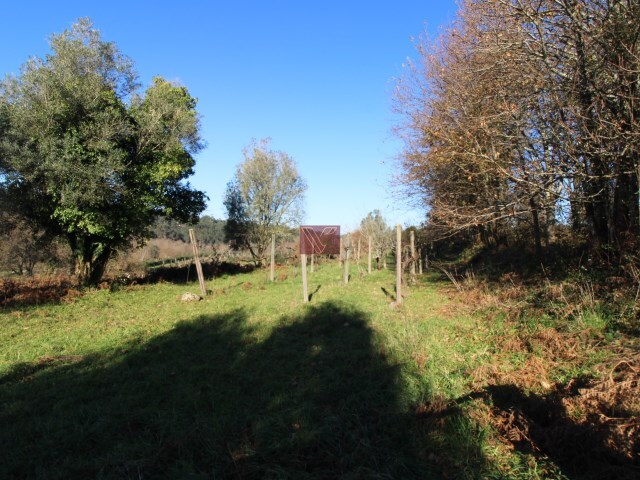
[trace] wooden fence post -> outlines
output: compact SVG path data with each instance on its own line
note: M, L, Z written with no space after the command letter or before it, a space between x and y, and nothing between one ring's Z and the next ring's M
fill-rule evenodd
M271 248L271 252L270 275L270 281L274 283L275 277L275 234L272 234Z
M315 257L314 253L311 254L310 263L310 272L313 273L314 273L314 263Z
M349 233L347 236L346 242L346 246L344 273L344 283L348 285L349 277L349 262L350 250L351 246L350 243L351 238Z
M308 292L307 273L307 254L301 254L301 266L302 272L303 294L303 302L308 304L309 298Z
M372 239L370 235L368 237L368 274L371 274L372 262Z
M396 229L396 304L399 305L402 303L402 292L401 294L402 286L402 228L400 224L397 224Z
M203 297L206 296L206 288L202 268L199 257L198 247L197 246L196 237L194 229L189 229L189 234L192 245L194 255L194 259L196 267L198 277L201 291Z
M414 283L416 282L416 265L415 242L415 233L413 229L410 232L410 256L411 254L410 266L411 282Z

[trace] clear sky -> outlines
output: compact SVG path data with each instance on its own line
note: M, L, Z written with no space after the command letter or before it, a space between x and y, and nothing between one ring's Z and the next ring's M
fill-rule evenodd
M379 208L389 224L419 222L425 214L397 199L389 185L401 144L390 132L397 120L391 110L394 79L400 77L407 58L416 56L412 38L427 32L433 36L455 16L455 0L306 1L302 0L152 1L23 1L4 4L0 21L0 75L19 72L20 66L31 56L42 56L48 52L48 37L69 27L80 17L90 17L105 39L116 43L122 52L131 57L145 87L156 74L181 83L197 98L207 148L198 155L195 175L190 182L210 197L206 213L218 218L226 217L222 201L227 182L233 177L236 165L242 161L242 148L254 138L272 137L272 148L288 152L296 161L308 184L305 224L340 224L345 230L354 230L366 213Z

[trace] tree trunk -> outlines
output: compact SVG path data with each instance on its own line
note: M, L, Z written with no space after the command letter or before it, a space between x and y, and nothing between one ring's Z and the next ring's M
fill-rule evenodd
M535 254L538 259L540 259L542 255L541 229L540 227L539 214L538 206L533 197L530 198L530 203L532 218L532 224L535 246Z
M103 276L108 262L112 253L112 248L94 244L89 247L84 249L80 252L76 252L75 259L75 265L74 272L79 284L85 286L94 286L99 283Z
M584 183L592 183L588 187L587 194L588 198L585 202L585 208L587 216L589 220L592 231L592 235L599 246L603 246L609 243L609 236L608 207L606 199L609 193L607 188L603 181L599 181L595 179Z

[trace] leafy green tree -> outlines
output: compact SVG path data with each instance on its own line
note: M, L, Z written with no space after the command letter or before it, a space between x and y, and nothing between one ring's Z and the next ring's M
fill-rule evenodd
M196 226L196 231L198 240L205 244L210 245L220 244L224 242L224 227L226 223L225 221L216 219L207 215L203 215Z
M227 210L227 219L224 229L224 239L233 250L240 250L250 248L249 237L250 225L250 221L247 214L245 201L240 191L237 180L228 183L223 204Z
M166 217L159 217L154 223L152 233L152 238L167 239L177 241L188 242L189 240L188 229L178 222Z
M184 180L193 173L194 154L202 148L196 102L184 87L156 78L144 94L140 94L131 60L119 52L115 44L103 41L88 19L82 19L69 30L51 37L51 53L42 59L33 58L25 64L20 75L6 78L0 90L0 188L6 197L13 200L13 207L49 233L66 237L75 257L75 272L80 282L95 285L102 276L107 262L116 249L129 246L132 240L147 238L152 222L159 216L168 216L184 221L194 221L205 206L206 195L192 188Z
M386 252L390 250L393 246L393 231L387 224L380 211L376 209L369 213L365 218L361 220L360 229L365 240L370 236L372 239L372 247L374 255L377 259L384 259ZM380 264L378 261L378 268L380 268Z
M302 206L307 185L304 179L299 175L295 161L285 152L270 150L269 145L270 141L266 139L259 142L253 141L243 152L245 159L243 163L238 166L234 180L229 183L224 201L228 214L227 226L225 232L233 247L247 247L258 265L262 263L273 233L284 232L287 228L299 223L303 215Z

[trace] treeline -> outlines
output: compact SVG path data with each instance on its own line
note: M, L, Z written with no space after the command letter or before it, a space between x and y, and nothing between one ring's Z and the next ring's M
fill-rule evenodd
M455 23L434 40L422 39L418 46L421 61L411 66L409 74L398 84L396 105L406 122L398 130L405 141L401 182L429 210L427 228L433 240L455 236L479 240L488 247L518 241L532 247L541 256L557 234L567 231L572 238L580 238L616 259L637 252L640 229L640 60L640 1L594 0L464 0Z
M74 260L72 251L63 239L50 235L43 229L20 216L0 212L0 274L29 275L39 272L67 272L73 269ZM225 221L205 215L195 224L182 223L165 217L158 218L151 227L148 237L149 240L164 239L180 242L189 243L189 229L194 228L200 246L217 246L225 243L224 232ZM113 258L114 262L121 256L134 252L132 243L119 250ZM190 247L182 250L177 243L163 254L170 255L172 251L191 251ZM158 251L151 257L155 258L164 252Z
M185 242L186 243L190 242L189 233L190 227L195 230L197 240L201 243L207 245L215 245L225 243L225 230L226 221L222 220L218 220L210 216L203 215L197 224L193 225L182 223L165 217L161 217L157 219L152 228L152 233L151 238L166 239Z

